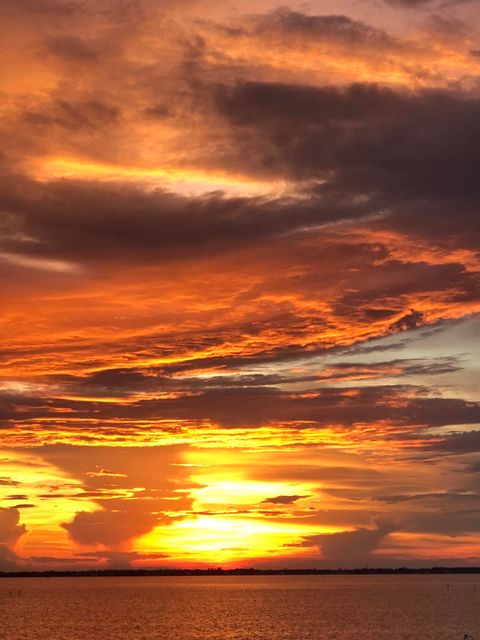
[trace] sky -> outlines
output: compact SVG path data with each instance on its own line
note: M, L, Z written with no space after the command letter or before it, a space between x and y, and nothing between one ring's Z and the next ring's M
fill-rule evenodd
M480 18L478 0L254 0L0 0L1 61L0 117L0 570L178 567L326 567L480 565L480 213Z

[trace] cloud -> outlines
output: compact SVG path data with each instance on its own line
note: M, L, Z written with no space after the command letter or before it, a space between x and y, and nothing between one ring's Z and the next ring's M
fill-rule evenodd
M109 106L101 101L93 100L88 100L81 102L75 102L59 99L48 105L48 110L42 113L41 111L28 111L24 112L23 116L28 123L40 125L47 127L60 127L64 129L77 131L81 129L93 131L108 126L108 124L116 122L118 118L119 112L118 108Z
M432 6L439 5L442 7L457 6L473 1L471 0L385 0L390 4L408 8L422 8L426 7L431 8Z
M265 503L279 505L287 505L292 504L304 498L309 497L305 495L280 495L263 500L262 503Z
M384 50L399 48L398 41L383 30L371 26L363 22L351 18L345 15L310 15L283 8L256 18L254 33L261 38L270 35L276 35L284 38L287 34L290 38L308 39L339 44L349 47L357 47L362 50L369 48L380 47ZM292 48L296 45L294 40L291 44Z
M114 401L98 403L94 400L76 400L52 399L46 408L42 398L8 398L4 405L3 414L4 420L58 420L60 412L70 419L83 419L94 414L96 421L122 420L128 422L142 420L191 420L200 422L207 420L222 426L232 427L241 425L255 427L263 424L302 421L320 427L335 424L347 427L359 423L386 421L405 426L434 427L477 423L480 418L480 408L478 403L447 397L425 397L425 389L412 386L380 385L376 387L356 387L308 389L295 394L272 387L208 389L202 392L163 398L139 399L127 404L119 404ZM458 446L467 446L468 442L474 443L476 435L458 436Z
M182 515L174 513L191 509L192 499L189 495L189 487L195 486L189 479L189 469L180 465L182 449L175 446L145 448L139 447L88 447L88 455L83 447L57 445L43 448L40 453L42 458L82 482L84 491L79 496L88 498L101 508L94 511L78 511L71 521L61 524L75 543L88 546L103 545L110 552L130 552L130 547L135 539L149 532L157 526L167 526ZM43 499L59 497L54 487L51 492L44 495ZM183 491L176 492L181 487Z
M395 90L372 84L356 84L345 87L305 87L291 84L260 82L244 82L222 89L218 95L218 108L238 130L237 144L242 148L242 140L251 140L247 134L251 128L258 134L255 160L261 161L268 154L271 165L280 171L317 179L328 178L326 191L355 190L362 188L364 193L372 195L371 207L387 205L380 195L388 196L389 207L402 204L408 199L427 197L457 198L466 203L479 192L472 168L478 152L470 140L470 135L479 128L474 116L478 109L478 99L475 94L442 90ZM475 227L473 215L469 222ZM443 176L444 182L437 181Z
M423 314L413 310L395 322L391 325L390 330L392 333L396 333L399 331L404 331L414 329L422 325L424 321Z
M465 470L468 473L480 473L480 460L475 462L468 464Z
M409 493L379 494L374 499L391 506L395 514L397 531L420 534L432 534L446 536L461 536L476 535L480 527L477 515L480 502L480 494L475 482L471 482L464 476L460 476L457 480L459 487L454 489L428 490L421 492ZM447 481L453 480L452 476L447 476Z
M206 251L225 251L266 238L283 234L310 224L323 224L365 214L361 207L348 211L342 205L328 209L320 203L293 204L287 200L268 201L251 198L226 198L216 194L190 199L157 189L148 193L140 187L117 184L88 183L64 180L41 185L21 179L21 189L12 191L4 182L4 195L11 203L4 224L18 227L3 243L4 250L11 255L28 250L30 258L75 259L81 261L115 259L119 251L149 261L177 259ZM67 202L71 213L68 225L63 215ZM131 212L135 212L135 224L132 224Z
M395 531L396 527L391 521L377 521L375 529L360 528L353 531L348 531L332 534L324 534L305 538L304 546L321 546L322 562L325 566L346 567L360 567L373 558L375 552L389 534Z
M95 512L80 512L76 514L72 522L62 524L69 534L73 541L79 544L94 546L100 544L110 548L117 548L129 541L151 531L157 522L156 516L150 513L136 514L118 511L97 511Z
M25 525L19 523L20 516L19 511L15 508L0 508L0 543L9 545L11 544L15 544L18 539L27 532Z
M435 451L446 454L454 454L475 453L480 452L480 431L472 430L473 431L447 433L442 435L426 446L428 450Z
M14 487L19 486L20 482L11 478L7 477L1 477L0 480L0 486L7 486Z
M20 518L20 513L17 507L12 508L0 508L0 571L14 571L19 569L18 556L12 548L21 536L27 532L25 524L19 524Z
M478 534L480 531L480 525L478 519L478 498L477 503L474 508L457 510L451 508L447 511L425 512L416 511L403 518L402 526L405 530L416 533L422 533L427 532L450 536L456 536L469 534Z
M64 376L53 376L53 380L67 389L70 394L81 395L87 393L90 397L134 396L140 393L181 392L201 392L210 389L258 388L267 387L283 388L291 384L308 384L324 382L347 382L355 380L373 380L408 376L439 375L461 371L461 363L457 358L445 357L430 360L414 359L397 359L388 361L367 363L357 362L332 362L330 366L309 375L255 373L256 374L243 374L239 371L234 375L208 374L187 376L188 364L184 366L185 373L181 376L175 375L179 370L178 366L153 367L149 367L147 371L137 368L104 369L86 377ZM198 371L209 368L209 361L200 363L196 360L195 367ZM395 323L397 330L404 327L404 319Z
M83 551L69 557L49 556L31 556L24 559L28 564L29 569L33 568L35 570L44 570L42 566L55 567L61 570L87 570L92 568L99 569L110 569L115 570L130 569L134 568L133 563L137 561L156 561L166 558L165 554L155 553L140 553L133 551L120 551L99 550L95 551Z
M18 558L15 552L7 546L0 544L0 571L6 572L19 570Z

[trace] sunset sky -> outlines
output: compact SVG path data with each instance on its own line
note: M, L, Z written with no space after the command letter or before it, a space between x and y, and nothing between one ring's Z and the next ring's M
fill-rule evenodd
M144 567L324 567L480 565L480 13L478 0L241 0L0 0L1 73L0 78L0 195L0 570Z

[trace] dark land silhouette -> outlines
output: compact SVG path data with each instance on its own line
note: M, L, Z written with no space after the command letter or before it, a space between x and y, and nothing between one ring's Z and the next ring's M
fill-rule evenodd
M266 569L244 568L226 569L218 568L196 569L177 569L173 568L157 569L100 569L55 571L57 570L37 571L20 571L0 572L0 578L30 577L34 578L57 577L99 577L182 576L247 576L292 575L399 575L452 574L480 574L480 567L445 567L439 566L427 568L411 568L407 567L395 568L389 568L319 569Z

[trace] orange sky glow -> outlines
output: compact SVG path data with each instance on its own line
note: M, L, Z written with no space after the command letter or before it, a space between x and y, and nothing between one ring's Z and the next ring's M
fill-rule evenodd
M473 1L385 0L214 2L210 0L104 0L18 0L0 5L3 72L0 76L1 181L0 234L0 570L174 567L324 568L378 566L480 565L480 270L479 249L480 23Z

